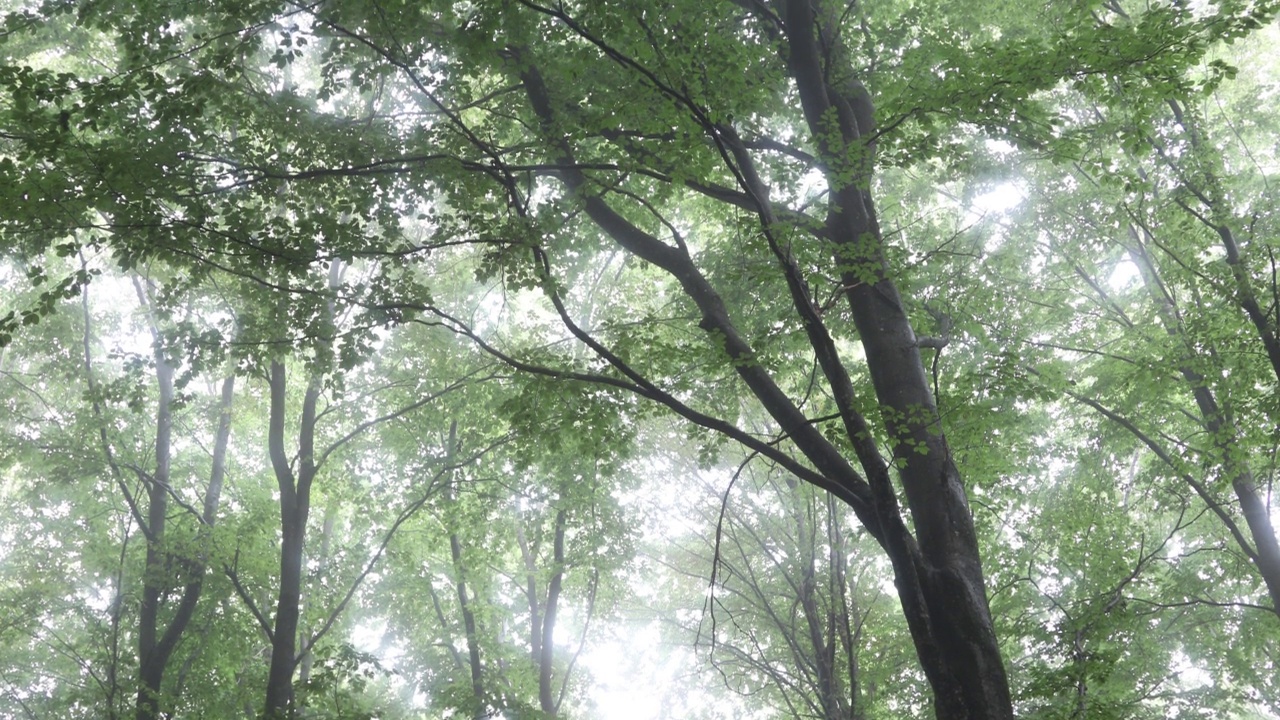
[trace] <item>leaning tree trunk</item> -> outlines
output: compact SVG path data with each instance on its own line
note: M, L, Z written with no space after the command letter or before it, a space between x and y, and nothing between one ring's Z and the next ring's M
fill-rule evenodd
M866 357L868 370L896 456L904 460L898 471L916 531L918 553L890 552L917 650L935 695L935 708L938 718L1012 718L1008 684L989 609L975 530L961 479L945 439L911 324L889 271L870 190L874 153L874 109L868 92L855 75L840 40L838 23L842 6L819 0L787 0L778 3L787 45L789 72L795 81L808 127L818 146L830 189L825 229L842 272L842 283ZM864 468L872 477L881 471L863 460ZM889 509L887 502L876 503L881 513Z
M1204 344L1195 342L1186 333L1181 314L1172 296L1165 290L1155 263L1146 249L1145 241L1152 240L1149 229L1130 228L1134 244L1128 253L1139 269L1145 286L1169 335L1181 345L1183 354L1178 363L1178 370L1191 392L1201 416L1201 421L1213 443L1224 477L1229 479L1253 543L1250 544L1209 488L1202 483L1193 483L1192 487L1215 512L1231 532L1239 547L1256 569L1268 591L1274 613L1280 617L1280 547L1267 502L1260 493L1246 454L1241 451L1239 430L1232 418L1219 404L1217 397L1204 375L1194 367ZM1207 355L1214 357L1211 345Z
M572 112L561 112L530 48L510 46L506 49L544 133L561 181L579 198L586 216L621 248L671 275L698 309L699 325L729 359L742 382L811 465L807 467L740 432L732 424L694 410L656 386L570 320L553 287L548 291L571 332L636 383L644 394L689 419L729 435L846 502L892 560L900 598L920 663L934 692L935 713L940 720L1012 719L1010 692L988 604L976 536L964 489L944 436L911 324L890 276L869 190L873 149L872 106L867 92L852 74L836 30L842 7L828 7L820 0L777 0L762 19L788 48L784 53L831 189L826 226L814 235L829 239L862 344L884 424L897 456L906 460L898 470L918 537L910 532L900 512L888 461L880 452L875 433L857 408L857 390L813 299L802 268L775 234L775 210L747 149L731 125L714 122L685 95L642 69L641 75L669 99L685 107L722 152L745 193L721 190L690 180L689 187L759 211L763 233L785 279L791 299L866 479L856 471L842 450L823 434L760 362L751 341L736 324L725 301L683 241L670 245L637 225L612 206L577 163L571 126ZM595 44L608 47L562 10L543 9ZM762 10L764 1L743 2L751 11Z
M1221 411L1208 387L1192 382L1197 402L1212 437L1217 438L1218 447L1254 543L1254 548L1242 547L1261 575L1270 595L1273 611L1280 617L1280 546L1267 502L1259 492L1251 469L1235 447L1239 433L1228 415ZM1280 381L1280 339L1277 332L1278 317L1263 311L1239 242L1232 227L1233 216L1225 187L1215 172L1207 171L1203 175L1204 191L1191 190L1207 206L1208 214L1192 212L1186 204L1182 206L1191 215L1208 226L1219 237L1234 283L1233 301L1249 319L1276 377ZM1187 111L1178 100L1167 101L1177 123L1184 129L1193 150L1188 162L1202 154L1214 156L1214 151L1207 147L1195 113Z

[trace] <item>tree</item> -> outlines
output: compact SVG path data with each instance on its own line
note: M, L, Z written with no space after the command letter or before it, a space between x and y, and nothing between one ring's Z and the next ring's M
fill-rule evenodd
M1120 467L1133 464L1145 478L1141 486L1158 489L1144 508L1128 511L1151 525L1173 524L1178 531L1174 540L1134 549L1133 571L1118 574L1124 593L1100 593L1153 615L1152 623L1175 621L1191 606L1202 606L1208 622L1257 625L1275 605L1253 599L1258 586L1272 596L1271 568L1275 536L1268 499L1254 478L1271 476L1268 407L1271 403L1270 324L1260 312L1256 287L1268 287L1267 271L1261 260L1271 249L1228 209L1228 196L1249 204L1266 182L1255 175L1248 134L1237 134L1222 80L1235 72L1226 49L1201 66L1155 62L1129 81L1095 78L1058 91L1062 129L1044 146L1052 164L1027 160L1034 190L1015 235L1017 252L1039 266L1034 277L1004 275L1009 283L1032 283L1042 306L1023 329L1002 332L1002 341L1022 344L1020 372L1030 368L1050 393L1088 409L1116 430L1094 429L1102 452L1113 453ZM1112 2L1094 18L1102 33L1143 23ZM1244 662L1208 661L1217 688L1239 687L1233 674L1253 675ZM1193 623L1178 641L1179 650L1199 659L1217 651L1190 641ZM1207 117L1214 117L1231 142L1209 140ZM1148 572L1167 583L1161 591L1141 590ZM1152 569L1168 562L1177 580ZM1242 247L1256 253L1251 270ZM1187 10L1170 9L1170 17L1187 16ZM1237 241L1238 232L1248 232L1251 242ZM1212 592L1201 581L1215 576Z
M236 510L244 553L219 558L271 648L262 683L269 715L296 710L295 675L424 498L410 479L435 478L459 444L399 454L406 492L366 563L306 562L311 500L326 460L344 488L370 477L352 441L433 401L427 386L468 376L443 361L397 404L367 416L359 403L379 395L372 367L393 333L443 328L521 376L534 390L497 404L520 437L582 437L613 421L631 430L661 412L683 418L709 464L726 441L740 444L760 464L842 501L889 561L911 641L938 718L1012 718L1015 696L1044 713L1122 707L1094 694L1106 672L1148 679L1179 661L1167 637L1141 667L1109 652L1109 638L1134 637L1143 618L1117 609L1187 539L1218 547L1178 493L1193 489L1273 596L1275 534L1262 488L1270 467L1247 458L1268 445L1276 328L1267 296L1270 247L1262 235L1242 241L1246 175L1234 189L1193 98L1228 81L1232 68L1211 55L1274 19L1272 4L1074 5L1037 14L996 0L944 7L792 0L545 3L540 2L174 5L97 3L74 14L56 4L10 14L0 84L5 90L0 227L30 286L0 320L3 342L57 316L97 270L56 260L101 251L120 269L166 280L148 292L158 318L220 286L234 286L235 333L206 316L153 345L159 392L154 436L132 422L121 433L157 450L142 477L152 518L136 517L147 547L139 644L143 659L159 656L160 599L190 578L153 576L179 555L155 532L167 518L162 442L177 347L196 376L232 356L250 394L267 389L255 431L269 459L269 486ZM557 713L554 633L578 510L609 504L575 497L575 445L556 440L556 457L537 457L539 516L511 521L512 497L452 486L440 510L514 522L502 544L442 522L429 576L451 585L464 631L472 711L533 705L527 692L498 692L509 636L476 611L517 612L486 589L486 563L512 562L524 583L519 650L537 670L538 712ZM1162 527L1162 544L1130 543L1113 563L1072 556L1085 596L1020 569L1068 555L1018 554L1024 510L1009 480L1063 478L1094 493L1091 475L1048 472L1021 454L1035 425L1065 412L1063 397L1085 405L1138 439L1183 485L1145 507L1098 517L1130 539L1138 521ZM940 184L972 194L1009 159L1040 155L1059 164L1022 180L1047 193L1056 167L1077 171L1040 219L978 240L914 220L937 207ZM837 591L827 612L802 579L794 590L809 629L853 623ZM856 708L855 695L828 663L815 677L821 713L838 716ZM1098 278L1125 251L1151 294L1114 293ZM46 52L66 33L96 62L61 62ZM580 416L559 426L530 407L555 398ZM816 658L855 644L817 631L808 641ZM784 527L817 547L817 524L801 511ZM1024 638L1061 651L1062 664L1035 665ZM325 596L318 570L348 574L350 591ZM1021 623L1019 612L1048 604L1051 631ZM466 414L455 408L424 422L436 438ZM826 548L842 545L840 513L827 507ZM1139 457L1134 439L1105 434L1117 458ZM1109 233L1115 244L1096 245L1079 233L1080 218ZM279 513L280 549L269 554L276 527L241 509ZM1212 485L1227 477L1245 529ZM256 688L261 667L249 659L235 682ZM1057 444L1084 434L1066 421L1051 430ZM337 602L309 619L310 591ZM325 427L325 401L353 416ZM1003 518L970 512L980 493ZM1250 361L1223 362L1248 336ZM1006 654L1032 679L1009 681ZM993 616L988 584L1011 606ZM540 560L532 538L539 527L550 540ZM115 713L118 683L100 682ZM1018 420L974 419L995 408ZM1163 387L1173 376L1193 402ZM1081 310L1080 281L1097 310ZM454 632L441 609L440 638ZM1162 482L1144 465L1143 486ZM118 616L104 637L121 638ZM258 606L274 595L273 618Z
M671 538L661 551L666 566L693 579L697 596L705 589L705 567L713 567L713 584L697 623L679 622L688 612L673 611L674 623L689 636L729 689L745 697L752 708L772 707L779 715L837 720L918 716L927 704L920 676L900 673L911 657L900 636L905 631L875 578L886 569L877 560L874 543L861 532L850 532L848 515L835 498L796 481L739 472L728 490L717 494L716 515L699 517L699 527L686 538Z
M147 548L138 631L139 680L136 716L139 720L159 718L165 671L180 639L191 623L203 589L207 565L207 531L197 534L195 557L184 556L167 547L166 527L169 513L169 498L172 493L172 415L175 402L175 372L168 345L163 339L153 314L150 319L154 364L158 389L154 459L154 470L150 472L130 464L146 489L145 516L134 497L122 482L119 487L146 541ZM200 511L187 507L203 528L211 528L216 521L226 466L235 378L232 374L222 382L208 478ZM160 614L170 590L167 586L175 577L183 580L182 590L172 615L166 624L161 623ZM122 470L115 458L105 428L101 432L103 451L117 481ZM96 395L87 340L89 324L88 306L86 301L86 372L90 395ZM153 313L142 280L134 276L133 281L142 311ZM95 412L100 412L95 398Z
M747 48L754 55L735 58L796 82L817 155L803 154L824 169L832 203L826 223L803 221L834 259L813 266L835 265L834 286L847 296L886 422L883 431L896 457L920 538L911 534L898 511L888 460L882 455L868 421L856 406L857 393L810 289L805 269L792 251L793 236L780 237L776 225L784 205L775 210L753 156L732 124L711 119L761 111L769 96L746 94L753 105L708 106L719 94L703 97L663 82L671 69L658 54L652 69L639 59L660 50L637 9L622 5L614 11L633 22L618 28L618 37L600 38L589 26L596 18L530 4L509 16L496 8L477 8L476 20L515 29L486 48L488 56L475 57L469 41L457 44L453 59L488 63L485 72L517 80L528 100L529 124L538 126L545 149L530 155L525 167L552 169L567 191L554 213L580 212L622 249L664 271L679 284L715 347L813 469L736 429L735 419L713 417L682 403L577 324L564 308L553 272L554 249L526 235L521 243L537 264L533 270L572 333L606 360L618 375L598 378L664 403L686 417L731 435L848 502L893 559L905 610L941 716L1006 716L1011 712L1006 679L987 608L976 541L962 489L941 430L910 322L890 275L868 188L873 154L871 102L839 41L838 16L831 8L791 2L757 16L728 17L719 9L684 19L718 44L686 51L726 55L678 62L725 62L740 51L730 45L749 27L779 42ZM653 191L642 186L611 199L608 186L625 180L607 169L632 165L678 190L721 201L710 212L738 212L738 205L760 215L759 250L776 266L793 308L789 325L805 333L850 447L870 481L853 469L840 447L822 434L768 370L675 226L642 198ZM568 62L583 61L576 47L565 59L538 52L564 41L527 49L519 34L533 29L586 43L604 83L589 90L596 113L624 101L606 87L643 87L651 107L672 107L662 120L687 138L705 138L708 145L691 167L678 167L690 190L670 182L673 161L621 143L600 146L601 156L585 157L569 138L578 134L609 136L610 128L577 122L566 94L583 94L584 88L552 87L548 67L564 78ZM536 213L514 178L521 156L481 138L460 116L446 115L450 120L438 145L463 139L464 163L498 162L497 175L513 221L538 227L550 213ZM425 92L427 84L414 70L421 58L401 56L400 27L353 15L354 25L337 9L316 19L336 35L379 55ZM674 231L673 244L664 242L617 208L639 203ZM592 179L584 169L597 166L617 179ZM468 197L453 196L449 204L470 210ZM645 131L624 126L623 133L643 137ZM720 184L726 172L737 189Z

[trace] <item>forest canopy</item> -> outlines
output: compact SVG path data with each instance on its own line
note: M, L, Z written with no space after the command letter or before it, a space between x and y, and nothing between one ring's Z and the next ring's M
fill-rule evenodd
M0 718L545 718L1280 719L1280 499L1274 495L1280 432L1280 108L1280 3L1266 0L948 0L130 0L0 1Z

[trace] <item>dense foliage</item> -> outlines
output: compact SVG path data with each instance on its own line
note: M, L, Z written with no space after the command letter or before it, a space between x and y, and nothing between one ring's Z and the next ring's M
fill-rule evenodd
M1260 1L769 0L322 0L312 2L4 2L0 58L0 716L37 718L739 718L1280 718L1280 499L1273 497L1280 437L1280 194L1272 184L1280 172L1280 3Z

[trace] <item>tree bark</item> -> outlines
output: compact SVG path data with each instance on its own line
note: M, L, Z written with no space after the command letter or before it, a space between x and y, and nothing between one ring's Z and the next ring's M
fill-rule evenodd
M874 155L874 110L869 93L853 73L841 43L838 24L841 6L819 0L779 0L779 12L788 46L788 66L797 86L805 118L824 164L830 191L825 235L832 240L845 292L867 360L867 366L899 466L899 474L916 531L919 555L891 552L903 603L922 664L933 690L937 718L1013 718L1008 684L989 608L977 539L963 484L946 442L913 329L889 271L870 189ZM864 470L873 477L882 471L863 460ZM878 505L888 512L887 501Z
M564 544L567 512L562 508L556 510L554 525L552 573L550 577L541 625L540 653L538 658L539 700L542 711L554 718L558 712L553 683L554 661L554 647L553 638L565 567Z
M161 697L165 673L172 655L193 617L201 594L207 568L204 556L181 557L168 552L163 546L168 510L168 493L171 489L172 435L172 406L174 398L174 376L159 329L152 318L153 354L159 391L155 443L155 468L148 484L148 537L142 599L139 616L139 682L135 710L136 720L153 720L161 716ZM204 540L215 522L226 466L226 454L230 439L231 407L234 395L234 374L223 381L208 484L204 493L200 533ZM186 580L172 617L162 630L160 614L174 574L181 571ZM135 279L135 289L144 308L150 313L150 305L141 281Z
M922 667L934 691L934 708L940 720L1013 718L1008 684L988 605L976 536L964 489L944 437L912 327L888 271L869 187L873 155L873 110L867 92L852 74L836 29L840 9L817 0L778 0L767 19L787 42L786 60L827 174L830 201L825 227L817 234L830 240L867 360L867 366L897 458L903 460L899 473L919 539L911 534L901 516L889 469L866 419L856 410L856 391L794 259L772 234L774 213L766 192L733 128L711 122L691 109L728 160L761 217L762 227L783 272L793 303L833 396L866 480L806 416L759 362L749 341L739 330L721 296L698 267L687 246L667 244L630 222L604 199L578 166L544 79L526 49L511 48L530 105L541 122L562 181L582 201L587 216L622 248L672 275L700 311L700 326L728 356L739 378L818 472L805 478L846 502L892 560L900 599ZM665 88L666 95L692 108L676 89ZM571 18L553 12L577 31L587 35ZM615 357L608 360L634 378L635 374Z
M320 389L318 379L312 378L305 393L299 427L298 471L296 477L285 449L285 419L287 394L286 369L280 361L272 361L270 368L270 409L268 433L269 453L280 496L281 542L279 564L280 574L265 703L266 716L273 718L287 717L295 713L293 679L297 663L297 641L300 612L306 525L310 507L310 492L316 471L314 449L316 410Z
M456 533L450 533L449 539L451 555L457 577L455 587L460 609L463 619L466 643L468 651L468 664L475 707L473 716L476 720L480 720L488 715L481 654L479 643L478 627L466 586L464 566L460 541Z
M168 506L167 488L170 482L173 381L173 371L166 358L158 333L153 327L153 351L159 395L156 417L155 454L155 467L148 483L147 494L148 511L147 516L148 537L142 595L139 611L139 683L136 711L137 720L151 720L158 717L164 669L168 659L158 648L159 616L164 596L169 586L175 560L162 547L166 529ZM135 283L140 299L145 301L141 286L135 278Z
M1238 532L1232 533L1241 549L1254 565L1263 581L1272 602L1273 612L1280 618L1280 545L1266 503L1258 493L1254 476L1238 445L1239 431L1230 415L1224 411L1205 378L1192 364L1201 350L1185 333L1180 312L1171 295L1165 291L1156 266L1141 241L1148 231L1131 228L1131 237L1136 241L1129 254L1139 268L1145 286L1169 335L1179 341L1185 350L1177 368L1191 392L1218 456L1224 476L1229 478L1253 542L1252 547ZM1207 503L1216 504L1212 497L1205 497ZM1208 489L1195 488L1203 495Z

